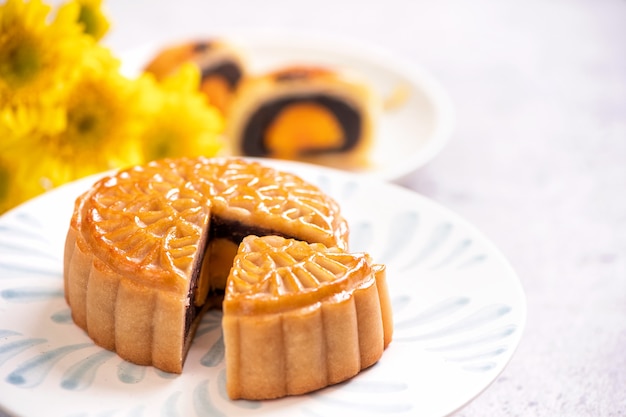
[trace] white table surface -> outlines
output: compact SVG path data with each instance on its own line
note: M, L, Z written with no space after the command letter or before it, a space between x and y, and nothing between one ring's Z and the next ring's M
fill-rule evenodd
M524 337L513 359L498 379L481 395L454 415L458 417L525 416L626 416L626 2L622 0L473 0L297 1L276 0L215 2L195 0L169 2L110 0L105 4L114 25L104 42L118 54L151 42L166 42L199 33L210 34L240 28L310 31L353 38L385 49L403 59L427 68L451 95L457 116L456 128L448 145L434 160L399 183L441 203L473 223L503 251L519 275L527 295L528 319Z

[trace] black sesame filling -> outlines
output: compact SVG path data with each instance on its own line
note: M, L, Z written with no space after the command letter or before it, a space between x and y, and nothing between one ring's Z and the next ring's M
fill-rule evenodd
M186 309L185 326L185 337L189 337L190 331L194 322L202 310L204 306L197 306L194 302L195 295L200 277L202 262L202 258L206 256L206 252L210 239L216 239L220 238L229 240L238 246L246 236L253 235L260 236L275 235L287 238L293 237L268 228L247 225L235 220L226 220L213 216L210 218L210 225L207 238L199 249L203 255L198 258L194 267L192 273L188 296L189 304ZM209 294L209 296L223 295L223 289L217 289L214 294Z
M235 220L227 220L215 217L211 219L210 235L212 239L220 238L227 239L237 245L239 245L246 236L253 235L260 236L275 235L287 238L293 237L268 228L247 225Z
M208 246L210 235L207 230L199 247L199 253L204 254L198 257L194 266L193 266L188 294L189 303L186 308L185 321L185 333L184 331L185 338L189 337L191 328L196 318L199 314L203 306L197 306L194 302L195 295L200 277L202 262Z
M300 153L304 156L332 152L347 152L356 146L361 135L362 123L360 114L356 109L336 97L320 94L312 94L295 97L282 98L267 103L262 106L254 113L245 127L242 142L242 150L245 155L259 157L269 156L270 152L265 142L265 136L269 127L283 109L297 103L313 103L327 108L338 120L344 134L344 142L338 147L328 149L303 149Z
M238 84L241 79L242 75L241 69L239 67L236 63L230 61L226 61L218 65L205 68L202 68L201 75L201 79L204 80L211 76L217 75L225 79L231 90L235 88Z

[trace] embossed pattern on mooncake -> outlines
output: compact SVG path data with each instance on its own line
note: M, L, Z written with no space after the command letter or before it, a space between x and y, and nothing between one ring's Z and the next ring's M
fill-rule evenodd
M329 198L316 187L303 181L298 177L292 174L275 170L259 164L252 164L242 160L223 164L214 164L209 167L210 173L204 173L203 178L210 178L213 209L217 215L232 219L255 217L264 218L265 227L285 222L292 223L291 228L306 235L301 238L322 242L328 245L333 243L344 247L347 240L347 226L344 219L338 216L339 208L335 201Z
M315 244L274 236L268 236L261 238L251 236L243 240L238 255L235 259L229 280L224 307L225 311L236 310L244 310L248 313L261 311L274 312L305 306L352 289L360 284L362 280L372 274L371 259L367 254L349 254L337 248L328 248L321 244Z
M184 286L200 247L203 231L209 220L210 203L205 195L189 185L189 164L173 165L162 162L135 167L99 182L84 205L82 234L93 246L95 254L102 260L114 256L116 269L128 273L141 274L141 280L151 281L156 285L173 285L180 279L180 287Z
M244 237L253 234L275 234L342 247L347 245L347 223L340 214L338 205L314 186L297 177L254 162L236 158L200 158L162 160L126 169L97 182L77 200L66 242L64 261L64 280L66 299L71 308L73 320L98 344L117 353L123 358L137 364L152 365L169 372L181 372L186 354L200 318L205 310L214 307L222 292L238 245Z
M344 219L338 216L339 209L334 201L325 196L320 190L291 174L280 172L268 167L238 159L183 159L177 160L163 160L132 168L100 181L84 196L81 231L93 248L97 257L103 259L115 259L115 268L124 273L147 272L141 278L150 280L157 286L171 286L181 289L191 272L198 251L203 243L202 236L211 213L226 219L246 223L260 223L272 230L287 229L301 238L345 247L347 240L347 226Z
M369 255L347 253L340 249L274 236L251 236L242 241L230 272L223 304L223 331L226 350L226 387L229 398L268 399L305 393L346 380L378 361L391 339L393 330L392 317L384 265L373 264Z

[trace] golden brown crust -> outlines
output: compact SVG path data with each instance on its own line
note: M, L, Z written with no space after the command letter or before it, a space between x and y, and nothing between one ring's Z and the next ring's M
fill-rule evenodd
M347 246L347 225L340 215L337 204L315 187L290 174L280 172L257 163L232 158L212 159L184 159L165 160L138 167L134 167L98 181L90 190L77 199L66 241L64 260L65 295L76 324L85 330L97 344L115 351L123 358L139 364L151 364L168 372L181 372L187 345L196 324L191 325L190 334L185 340L185 316L188 303L190 281L194 270L199 269L206 243L211 211L217 216L294 234L303 239L318 240L343 247Z
M350 254L320 245L285 239L275 236L259 237L249 236L242 243L230 274L224 304L223 329L226 347L227 391L230 398L267 399L304 393L346 380L379 360L386 345L384 328L391 324L390 311L381 308L381 299L387 296L382 268L372 264L369 256L362 254Z
M228 396L232 398L265 399L305 393L346 380L378 361L392 337L392 321L384 266L373 264L369 255L347 253L348 228L336 202L300 178L256 163L234 158L163 160L123 171L99 181L77 200L66 240L64 260L65 295L75 321L98 345L117 352L122 358L138 364L154 366L168 372L181 373L187 350L203 312L215 305L212 298L205 303L211 283L193 281L217 279L200 266L229 255L231 242L212 241L209 235L211 221L229 220L296 235L298 240L274 236L247 236L239 246L234 262L222 259L217 263L233 267L225 283L226 294L222 306ZM190 304L201 310L192 323L187 323ZM221 242L214 256L203 254L212 242ZM317 241L310 244L300 239Z

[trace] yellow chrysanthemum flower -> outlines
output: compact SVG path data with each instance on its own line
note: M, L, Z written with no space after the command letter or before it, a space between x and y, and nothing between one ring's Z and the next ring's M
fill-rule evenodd
M140 121L133 100L133 83L114 71L85 71L69 93L66 105L67 117L65 130L57 135L40 138L35 146L41 152L39 164L46 167L46 175L53 187L81 177L110 169L142 162L137 139Z
M9 103L27 103L35 100L40 101L46 97L54 98L52 93L61 91L76 77L78 70L76 63L84 46L86 36L82 35L82 28L74 17L78 11L68 7L64 13L58 13L51 23L47 21L50 7L37 0L25 2L21 0L9 0L0 7L0 107L5 107Z
M67 108L67 129L52 142L58 144L59 155L66 155L66 164L75 166L75 178L103 170L141 162L136 147L136 138L139 127L131 98L132 84L117 73L107 72L95 77L86 77L77 84L69 98Z
M67 4L72 6L77 5L79 10L77 18L78 21L82 26L85 33L91 36L94 40L98 41L103 38L110 28L110 23L102 9L102 0L73 0Z
M48 135L55 134L61 131L65 128L65 109L61 106L44 102L39 103L34 102L27 105L11 104L0 107L0 150L11 146L16 142L43 135Z
M139 81L140 95L145 110L144 127L141 137L144 159L148 161L167 157L190 156L215 156L223 145L220 135L223 130L224 122L220 112L214 107L207 104L204 96L199 93L197 89L200 78L198 70L195 66L189 65L184 67L175 75L158 84L151 75L144 74Z
M77 22L79 11L79 5L68 6L59 11L50 23L48 20L50 8L38 0L27 2L20 0L8 0L0 9L0 149L10 147L21 141L44 135L53 135L65 129L65 110L62 104L65 94L80 73L85 52L93 46L93 39L83 34L81 27Z
M54 187L90 174L161 158L179 156L216 155L222 146L221 135L225 122L218 110L207 104L205 98L198 90L200 75L197 68L191 65L182 68L178 74L159 84L149 74L131 81L120 74L120 63L111 53L96 42L108 31L109 23L101 11L102 0L70 0L58 10L55 16L49 16L50 8L40 0L8 0L0 8L0 213L22 202Z

